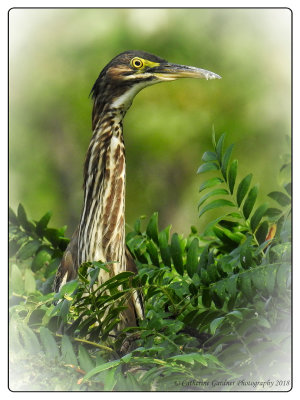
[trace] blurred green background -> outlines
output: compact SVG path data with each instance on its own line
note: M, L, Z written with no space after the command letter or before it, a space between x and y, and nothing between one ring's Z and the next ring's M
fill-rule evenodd
M239 159L239 177L253 171L253 182L260 185L260 202L272 190L278 189L278 174L282 162L281 158L289 149L287 138L291 130L291 12L287 9L13 9L9 12L10 34L10 132L9 137L10 203L15 209L19 201L23 203L31 218L36 219L49 210L53 211L52 226L68 225L67 235L71 235L79 220L83 200L82 183L82 172L85 155L91 136L91 101L88 96L93 84L103 67L116 55L124 50L135 49L147 51L173 62L205 68L221 75L224 79L212 81L186 79L145 88L136 98L124 121L127 168L126 219L131 226L137 217L158 211L161 227L171 223L176 232L187 233L191 224L202 230L214 213L208 213L199 220L197 214L200 182L208 177L195 175L203 152L211 148L211 133L213 124L218 135L227 131L227 144L234 142L236 146L233 157Z

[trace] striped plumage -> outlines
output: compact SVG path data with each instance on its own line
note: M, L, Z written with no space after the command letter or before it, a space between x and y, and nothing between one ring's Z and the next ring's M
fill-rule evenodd
M173 64L148 53L136 51L128 51L117 56L103 69L93 87L91 93L94 102L92 117L92 123L93 135L87 153L84 168L84 202L80 222L64 254L56 275L54 285L55 291L59 291L63 284L76 277L79 265L87 261L113 262L109 265L110 273L101 270L99 278L101 282L125 270L136 272L136 267L130 254L125 244L125 152L122 121L136 94L144 87L163 81L172 80L182 77L191 77L212 79L220 76L205 70ZM142 298L138 293L134 293L133 297L128 303L128 310L124 314L124 325L134 326L138 318L143 318L143 305Z
M79 245L78 260L79 264L87 260L116 260L120 261L120 266L117 270L124 270L124 240L125 180L125 153L120 113L111 110L108 117L106 112L105 120L100 123L98 129L96 129L89 147L88 154L85 165L84 192L84 205L79 226ZM113 264L113 269L117 266Z

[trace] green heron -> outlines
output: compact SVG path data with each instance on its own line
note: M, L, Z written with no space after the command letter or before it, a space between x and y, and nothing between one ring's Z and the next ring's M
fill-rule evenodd
M76 278L78 269L83 262L94 261L111 262L109 274L102 269L99 275L99 284L123 271L137 271L135 264L125 244L125 152L122 121L136 94L145 87L158 83L186 77L194 78L219 79L219 75L203 69L170 63L160 57L141 51L126 51L113 58L109 64L102 70L91 91L93 101L92 122L93 135L88 148L84 166L84 202L79 225L74 233L70 242L64 254L56 275L54 283L54 290L58 291L68 281ZM142 296L135 291L128 303L128 308L123 317L125 326L133 326L144 316Z

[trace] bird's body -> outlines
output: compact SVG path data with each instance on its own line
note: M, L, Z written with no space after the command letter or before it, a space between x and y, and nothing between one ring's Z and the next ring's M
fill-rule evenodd
M136 272L136 268L132 258L125 244L125 176L126 172L124 139L122 121L136 94L143 88L157 82L176 79L180 77L205 77L206 79L219 78L219 76L208 71L169 63L158 57L144 52L131 51L122 53L116 57L103 69L94 85L91 93L94 101L92 117L92 123L93 135L88 149L84 167L84 203L79 224L64 254L55 279L54 286L55 291L59 291L63 284L77 276L78 267L84 262L93 261L112 262L109 266L109 273L102 270L99 276L100 283L121 272L128 270ZM124 313L124 324L130 326L135 325L138 318L143 318L143 306L142 297L136 292L128 304L128 311Z

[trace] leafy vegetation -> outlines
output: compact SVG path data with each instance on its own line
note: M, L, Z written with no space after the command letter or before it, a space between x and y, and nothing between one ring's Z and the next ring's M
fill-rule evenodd
M269 193L271 205L265 203L257 205L258 186L252 183L252 173L238 180L238 160L231 160L234 145L225 147L225 133L217 141L213 133L213 149L204 153L198 172L201 176L199 207L199 218L214 209L219 209L219 217L210 222L201 235L194 226L187 237L171 232L170 226L159 231L158 214L154 213L143 229L143 218L138 219L126 239L127 245L137 264L139 273L123 272L95 288L95 283L100 272L109 268L108 263L92 262L81 265L77 279L66 284L57 295L52 292L53 279L68 240L64 235L65 228L55 229L48 227L51 215L47 213L39 221L30 221L20 204L16 214L10 209L10 336L11 390L94 390L101 391L168 390L268 390L269 386L259 386L269 380L273 382L272 390L289 390L291 386L290 377L290 349L291 231L290 222L291 200L291 185L288 181L282 189ZM137 326L116 331L128 297L136 290L144 292L146 318ZM291 167L286 163L283 168Z

